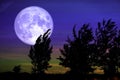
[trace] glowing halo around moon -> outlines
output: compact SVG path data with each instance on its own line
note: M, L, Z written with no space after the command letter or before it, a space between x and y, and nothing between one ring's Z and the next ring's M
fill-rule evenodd
M36 40L39 36L44 34L48 29L51 29L50 32L49 38L53 30L53 22L52 18L48 12L44 9L40 7L35 6L31 6L26 8L25 8L18 13L15 19L14 26L15 32L18 38L23 42L29 45L34 45L36 41Z

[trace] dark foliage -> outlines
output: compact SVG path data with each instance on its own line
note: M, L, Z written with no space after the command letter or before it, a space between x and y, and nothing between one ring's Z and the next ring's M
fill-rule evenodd
M73 27L73 34L74 40L70 40L72 39L68 38L67 41L69 43L65 44L64 43L63 49L60 49L62 56L61 55L58 59L60 60L60 65L67 67L71 68L70 69L70 73L72 73L77 74L77 73L81 74L85 74L89 72L91 69L92 71L91 66L89 63L90 59L89 61L89 55L91 55L90 50L92 43L93 37L92 30L89 26L88 24L84 24L78 31L77 35L75 29L76 26Z
M18 66L14 66L13 71L16 73L20 73L21 70L21 66L19 64Z
M116 66L118 66L118 63L120 59L119 60L120 56L120 46L119 48L120 44L119 45L120 41L119 38L120 38L119 34L120 35L117 30L117 28L115 24L116 23L110 20L112 19L107 20L109 21L102 20L104 21L102 23L98 22L98 28L96 30L96 35L95 39L96 37L95 41L96 49L96 54L94 55L95 63L98 63L98 65L103 66L104 72L104 73L108 75L109 74L115 74L116 72Z
M48 67L50 67L48 62L51 58L51 56L50 56L52 52L52 46L51 48L50 43L51 41L49 37L48 39L49 33L50 30L49 30L42 36L41 34L39 38L38 36L38 40L37 38L35 45L33 47L32 45L29 53L29 56L32 61L31 62L33 66L32 69L33 73L44 73L45 69L46 71Z

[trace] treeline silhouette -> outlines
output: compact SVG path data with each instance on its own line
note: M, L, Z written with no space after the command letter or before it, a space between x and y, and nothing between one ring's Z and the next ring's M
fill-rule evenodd
M65 67L71 68L70 69L70 71L69 71L64 74L46 74L45 71L46 70L50 67L53 67L49 65L50 58L51 60L52 46L49 44L51 43L51 39L49 38L50 28L44 35L40 35L36 41L35 45L31 46L30 50L29 55L28 55L31 60L32 68L32 72L31 74L27 73L20 73L20 65L14 67L13 70L14 72L1 73L0 75L0 79L3 80L7 79L8 80L52 80L107 80L108 78L111 80L120 80L119 75L120 77L118 69L120 66L120 31L116 25L115 22L110 19L106 21L104 19L102 22L98 22L98 25L95 31L96 32L93 32L92 27L89 26L89 24L85 24L76 31L76 25L74 25L72 33L73 34L73 38L71 40L69 36L66 41L67 43L64 44L62 49L60 49L61 55L57 58L60 62L59 64ZM91 74L89 73L94 71L95 70L91 67L94 66L101 66L104 71L104 74L100 75L95 74Z
M49 37L48 39L50 29L42 36L41 34L39 38L38 36L38 40L37 38L36 42L34 46L31 46L31 48L28 56L29 56L32 61L31 62L33 66L32 68L32 72L38 74L36 73L40 74L44 74L44 71L49 67L50 67L48 62L51 58L50 54L52 53L52 46L51 48L50 43L51 41Z
M107 75L111 75L117 73L118 73L118 67L120 67L120 31L116 26L115 22L114 22L110 19L107 21L103 20L103 22L98 22L98 26L95 31L94 33L92 30L93 29L89 27L89 24L85 24L79 29L77 33L76 34L75 27L77 26L74 26L73 31L73 35L74 39L72 41L69 37L67 40L68 43L64 45L63 49L60 49L62 56L61 55L58 59L62 62L60 62L60 65L67 67L69 67L71 69L70 73L75 73L73 72L80 74L89 74L87 73L93 70L91 67L92 66L102 66L104 71L104 74ZM92 34L95 33L95 35Z

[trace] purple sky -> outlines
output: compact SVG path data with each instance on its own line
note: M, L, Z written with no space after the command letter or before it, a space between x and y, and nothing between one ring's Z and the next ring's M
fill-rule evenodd
M79 25L76 27L80 27L85 23L90 23L90 26L93 27L94 30L97 25L97 22L106 19L106 20L112 18L113 22L114 20L119 28L120 24L120 0L65 0L42 0L0 0L0 54L10 53L8 54L17 53L24 53L28 54L30 46L25 44L19 40L15 33L14 28L14 21L17 14L20 11L24 8L30 6L39 6L47 10L51 15L53 19L54 24L54 28L53 32L51 36L52 42L53 47L54 45L55 52L59 51L55 49L61 48L67 38L67 36L72 36L72 29L74 24L75 24Z

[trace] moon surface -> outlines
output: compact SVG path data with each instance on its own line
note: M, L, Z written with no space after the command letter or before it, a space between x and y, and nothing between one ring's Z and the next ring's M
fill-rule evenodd
M53 21L51 15L44 9L40 7L35 6L31 6L26 8L25 8L18 13L15 19L14 26L15 32L18 38L23 42L29 45L34 45L36 41L39 36L44 34L48 29L51 29L50 32L49 38L53 30Z

